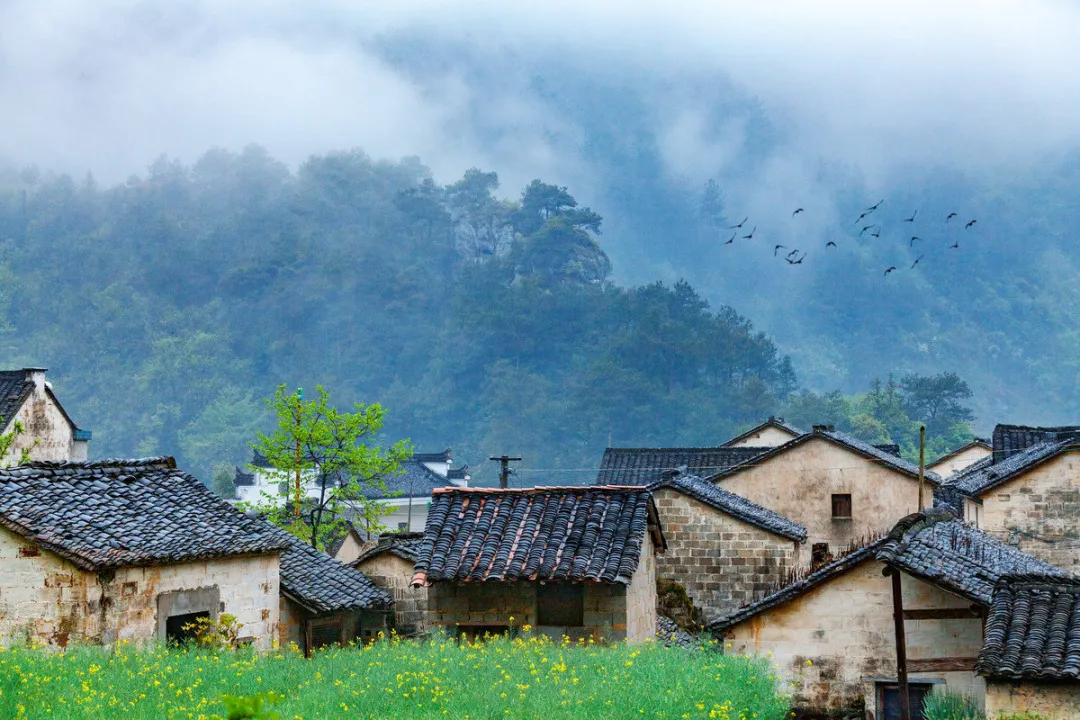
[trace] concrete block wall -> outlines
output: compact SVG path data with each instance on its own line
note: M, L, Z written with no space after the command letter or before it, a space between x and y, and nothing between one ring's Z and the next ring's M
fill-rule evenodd
M277 555L224 559L147 568L127 568L99 574L85 572L63 559L28 542L6 530L0 528L0 641L6 644L30 641L64 647L72 640L109 644L121 640L142 642L158 640L157 597L163 593L217 586L220 592L220 612L232 613L244 627L241 636L250 635L255 646L269 648L277 629L279 584Z
M670 488L660 488L653 494L669 548L654 558L659 576L674 580L684 586L695 605L703 610L707 620L712 620L756 599L779 585L790 570L798 565L801 544L741 521Z
M409 635L423 633L426 627L425 619L428 603L428 589L423 587L412 587L413 563L390 553L385 553L360 563L357 568L372 580L375 584L391 593L394 599L394 624L399 633Z

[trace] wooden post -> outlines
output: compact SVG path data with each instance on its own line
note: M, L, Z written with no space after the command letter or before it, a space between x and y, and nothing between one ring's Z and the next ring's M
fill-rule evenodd
M924 508L925 461L925 426L920 426L919 447L919 475L918 498L918 506L917 511L922 512Z
M903 611L901 577L900 571L895 568L887 568L892 580L892 591L894 610L894 621L896 644L898 684L898 690L901 720L910 720L910 701L907 672L906 644Z
M522 457L513 457L504 455L497 457L490 457L489 460L500 462L501 466L500 475L500 488L504 489L508 488L508 483L510 471L509 468L509 462L514 461L521 461Z
M295 479L296 491L294 512L294 516L298 521L301 511L302 494L300 465L301 459L301 449L300 436L302 405L302 388L297 388L297 413L296 444L295 455L296 475Z

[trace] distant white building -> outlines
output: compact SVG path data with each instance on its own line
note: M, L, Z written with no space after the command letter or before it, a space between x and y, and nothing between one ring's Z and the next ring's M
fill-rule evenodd
M426 521L433 489L450 486L467 488L470 478L467 466L452 468L451 449L438 453L416 453L402 465L403 473L385 479L386 492L374 488L365 493L371 499L380 501L390 508L390 512L380 522L391 531L423 531ZM235 482L237 502L259 503L266 494L285 503L288 497L290 483L273 471L265 457L256 452L247 471L236 468ZM312 473L302 478L307 497L317 499L320 495L320 488ZM363 527L357 519L356 531L374 538L378 533Z
M25 368L20 370L0 371L0 434L8 434L13 430L15 421L22 424L24 432L13 444L6 457L0 458L0 465L16 464L25 448L33 461L85 461L92 432L77 427L53 393L52 386L46 379L46 368Z

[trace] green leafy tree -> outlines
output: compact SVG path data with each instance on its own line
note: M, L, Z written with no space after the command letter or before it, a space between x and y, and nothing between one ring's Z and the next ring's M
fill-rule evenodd
M11 464L7 457L11 449L15 442L25 431L23 424L19 421L12 422L12 428L8 433L0 435L0 461ZM21 448L18 464L25 464L31 461L29 448ZM0 424L4 420L0 417Z
M281 384L266 404L277 419L277 426L270 435L259 434L253 447L268 459L275 477L289 488L286 503L281 496L264 495L255 508L272 522L323 551L334 536L342 532L350 519L359 519L378 531L378 519L383 513L381 503L366 496L370 490L386 493L385 478L402 472L401 463L411 457L412 449L407 439L385 448L373 443L384 422L385 412L379 404L356 404L353 412L342 412L331 406L327 391L318 385L316 399L305 401L300 390L292 394Z
M966 382L953 372L946 372L929 376L912 373L903 376L899 384L903 394L903 406L909 416L925 423L928 433L935 435L947 435L956 424L966 424L974 419L974 415L970 407L964 403L972 397L972 392Z

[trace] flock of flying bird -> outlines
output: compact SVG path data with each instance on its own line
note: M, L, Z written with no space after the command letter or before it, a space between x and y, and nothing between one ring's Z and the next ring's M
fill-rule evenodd
M865 236L876 238L881 237L882 224L872 222L863 225L857 237ZM801 265L808 253L795 248L790 250L784 258L789 265ZM884 202L884 198L862 212L854 222L855 227L870 217ZM732 245L750 217L746 217L740 223L727 227L735 232L723 245ZM900 222L915 224L918 213L917 208L910 217L903 218ZM758 227L754 225L747 235L740 236L744 240L753 240ZM909 248L913 248L915 242L923 242L923 238L913 234L909 240ZM944 224L948 226L952 220L959 215L955 212L950 212L945 218ZM969 230L978 223L976 219L972 219L964 225L964 231ZM774 257L778 257L779 249L790 249L782 244L775 244L774 249ZM921 253L911 265L910 269L914 269L926 255ZM897 270L897 266L891 266L884 270L884 277ZM825 245L825 249L837 248L836 242L829 240ZM805 208L799 207L792 212L792 218L804 212ZM957 239L952 245L948 245L946 249L959 249L959 243Z

